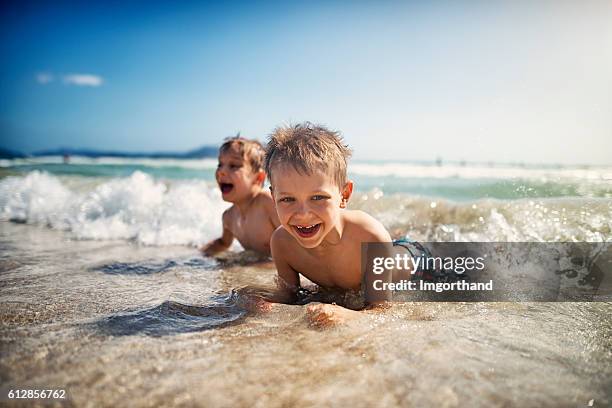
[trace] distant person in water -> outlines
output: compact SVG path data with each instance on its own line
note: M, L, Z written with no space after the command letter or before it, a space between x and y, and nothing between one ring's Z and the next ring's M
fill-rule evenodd
M263 189L266 176L263 166L265 151L259 142L236 136L225 140L219 150L218 163L215 175L217 183L221 191L223 200L234 204L222 214L223 233L221 237L204 245L201 249L205 255L212 256L229 248L235 237L246 250L253 250L263 254L270 255L270 238L273 232L280 224L278 218L270 192Z
M338 133L308 122L292 126L277 128L271 136L267 148L265 167L270 179L272 194L281 225L271 236L271 251L277 270L280 289L290 297L295 297L300 289L300 274L322 287L347 291L359 291L362 285L361 246L362 242L391 242L390 235L379 221L362 211L348 210L347 206L353 190L353 183L347 177L347 161L351 153ZM359 312L328 304L310 304L306 310L311 323L320 326L342 322Z

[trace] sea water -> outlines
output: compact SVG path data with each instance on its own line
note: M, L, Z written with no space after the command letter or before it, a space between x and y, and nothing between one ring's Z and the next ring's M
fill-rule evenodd
M75 405L292 406L351 405L362 406L515 406L583 406L593 399L595 407L612 403L612 308L609 303L403 303L377 313L363 312L357 322L321 331L307 325L304 306L280 304L268 313L247 312L239 295L244 287L274 288L274 265L240 250L239 245L219 260L200 256L197 246L219 236L221 212L226 208L214 183L215 160L74 159L66 166L60 158L1 161L0 178L0 388L63 388ZM380 220L396 239L405 236L428 241L610 241L612 237L612 168L526 167L521 166L356 162L349 169L357 188L349 207L364 210Z

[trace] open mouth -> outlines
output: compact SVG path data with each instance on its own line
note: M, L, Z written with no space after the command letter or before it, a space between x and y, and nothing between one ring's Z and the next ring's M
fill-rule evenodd
M234 185L230 183L219 183L220 191L221 189L222 194L226 194L233 190Z
M317 233L320 228L321 224L319 223L320 224L316 224L308 226L293 226L293 227L296 231L300 237L307 238L314 236Z

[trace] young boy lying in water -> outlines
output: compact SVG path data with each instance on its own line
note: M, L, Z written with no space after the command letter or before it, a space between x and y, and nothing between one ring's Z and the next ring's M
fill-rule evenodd
M361 247L362 242L391 242L391 237L382 224L364 212L345 209L353 191L353 183L347 179L347 160L350 156L350 151L338 133L310 123L276 129L270 138L267 148L265 168L270 180L272 194L281 225L272 235L270 246L277 270L280 289L295 298L300 286L300 274L323 288L358 292L362 286ZM358 312L328 304L312 304L306 309L310 320L314 325L326 325L343 321Z
M218 165L215 176L224 201L234 203L231 207L224 212L222 218L223 232L221 237L207 244L201 248L202 252L209 257L229 248L235 236L245 249L253 250L266 255L270 255L270 238L274 230L280 225L273 201L269 192L263 189L266 176L263 167L265 151L259 142L242 138L237 136L226 140L219 150Z

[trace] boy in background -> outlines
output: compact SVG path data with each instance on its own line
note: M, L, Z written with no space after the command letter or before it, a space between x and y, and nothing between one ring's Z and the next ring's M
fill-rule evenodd
M263 254L270 255L270 238L274 230L280 225L270 192L263 190L266 175L263 166L265 151L259 142L236 136L225 140L219 150L218 165L215 175L223 200L234 204L222 215L223 232L221 237L204 245L201 249L205 255L212 256L229 248L235 237L245 249L253 250Z
M265 168L270 180L272 195L282 228L275 229L271 239L271 251L277 269L280 289L288 295L295 297L300 287L300 274L323 288L359 291L362 285L361 248L362 242L391 242L391 237L382 224L364 212L345 209L353 191L353 184L347 177L347 160L350 156L350 151L338 133L308 122L292 126L277 128L271 136L267 148ZM307 309L310 322L316 325L326 325L341 322L358 312L328 304L310 304Z

